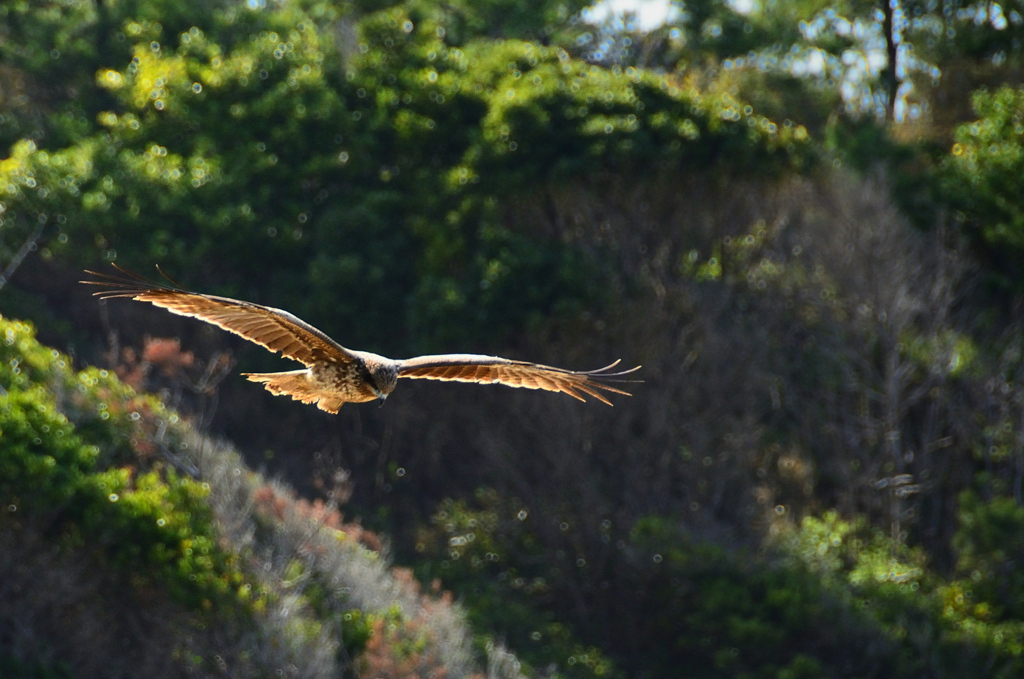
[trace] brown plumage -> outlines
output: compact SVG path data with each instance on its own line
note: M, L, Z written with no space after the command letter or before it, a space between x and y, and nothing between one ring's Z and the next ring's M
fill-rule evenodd
M630 382L623 377L637 370L639 366L627 371L609 372L619 361L599 370L579 372L527 362L474 354L453 354L422 356L403 360L394 360L368 352L346 349L319 330L286 311L233 299L197 293L153 282L115 265L122 276L86 271L100 279L81 282L108 288L94 294L104 299L123 297L148 302L182 316L198 318L306 365L306 369L277 373L245 373L249 380L262 383L273 394L286 394L304 403L315 403L321 409L335 414L345 402L383 401L393 390L399 378L426 379L497 384L565 393L584 402L586 394L612 406L602 392L630 395L607 382Z

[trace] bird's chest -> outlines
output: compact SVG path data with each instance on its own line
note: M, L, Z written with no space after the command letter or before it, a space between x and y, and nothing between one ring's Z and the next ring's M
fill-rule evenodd
M316 385L318 391L338 396L345 402L364 402L376 399L377 395L372 386L372 379L365 367L356 361L346 363L326 363L315 365L311 370L311 379Z

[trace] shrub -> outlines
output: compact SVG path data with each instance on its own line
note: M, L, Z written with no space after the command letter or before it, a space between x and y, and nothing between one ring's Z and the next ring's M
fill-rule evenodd
M992 266L990 271L1003 285L1016 290L1022 285L1021 254L1024 249L1024 203L1020 200L1024 168L1024 90L1003 87L995 91L980 90L973 95L973 108L979 119L958 126L950 155L946 157L942 170L943 187L957 212L955 216L968 236Z
M485 646L490 638L498 638L509 644L519 658L536 668L556 666L559 676L578 678L619 676L619 671L603 650L582 641L570 624L558 619L550 604L557 589L526 514L514 501L502 501L492 489L477 489L475 508L460 500L444 500L432 517L430 526L422 526L417 536L419 559L416 566L417 577L422 581L452 589L464 600L470 620L479 632L478 645Z

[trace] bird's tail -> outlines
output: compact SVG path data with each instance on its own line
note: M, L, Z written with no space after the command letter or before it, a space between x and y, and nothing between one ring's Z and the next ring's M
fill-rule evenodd
M249 380L263 384L267 390L276 395L287 395L303 403L316 403L319 408L331 413L337 413L343 402L335 396L324 394L316 389L315 385L309 378L309 369L304 369L285 372L269 373L242 373Z

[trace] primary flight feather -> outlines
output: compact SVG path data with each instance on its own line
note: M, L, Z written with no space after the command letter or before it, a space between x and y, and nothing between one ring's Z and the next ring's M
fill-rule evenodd
M577 372L533 363L477 354L430 355L401 360L390 359L373 353L346 349L319 330L286 311L230 298L202 294L153 282L115 265L121 276L86 271L100 279L81 282L108 288L95 294L105 299L122 297L148 302L177 314L203 320L305 365L305 369L276 373L246 373L247 379L261 383L274 394L286 394L304 403L316 403L320 409L336 414L344 403L383 400L393 391L399 378L426 379L495 384L564 393L583 401L587 394L611 406L603 392L630 394L608 383L631 381L622 378L640 368L617 372L609 372L619 361L598 370Z

